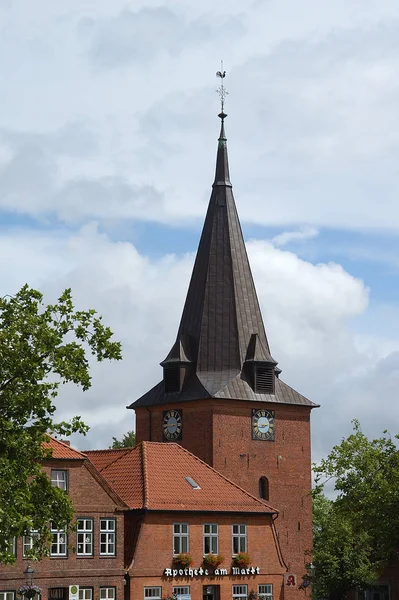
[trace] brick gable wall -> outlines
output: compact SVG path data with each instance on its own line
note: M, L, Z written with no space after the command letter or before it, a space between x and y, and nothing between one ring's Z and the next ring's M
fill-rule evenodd
M17 561L12 565L2 565L0 573L0 591L15 590L26 583L23 573L29 562L35 571L34 578L34 583L44 589L42 600L48 599L48 588L70 587L68 585L78 585L84 587L92 587L94 591L93 600L99 600L99 587L116 587L116 600L122 600L124 595L124 515L122 511L93 477L84 465L84 461L52 460L46 462L45 470L49 475L52 468L67 470L69 483L68 492L74 504L76 517L94 518L94 555L90 557L76 557L76 533L72 532L68 538L68 555L64 558L47 557L38 563L23 558L23 541L21 537L17 541ZM115 557L101 557L99 553L100 517L106 517L116 519L116 544L117 552Z
M203 586L210 585L220 585L220 596L226 599L231 598L232 584L248 584L248 590L257 589L257 584L273 584L274 600L279 600L282 596L284 567L280 559L272 529L270 515L230 515L215 513L169 513L147 512L141 526L131 570L131 600L144 598L143 588L147 586L162 586L162 596L171 594L173 586L190 586L191 598L195 600L202 598ZM203 565L203 523L217 523L219 527L219 552L226 558L221 566L229 571L227 576L211 576L199 575L195 577L179 576L172 578L163 576L165 568L177 568L172 565L173 549L173 523L189 523L189 552L194 560L192 568L197 569ZM260 574L255 574L234 576L230 574L232 559L232 524L244 523L247 525L248 539L248 552L251 558L251 565L259 566Z

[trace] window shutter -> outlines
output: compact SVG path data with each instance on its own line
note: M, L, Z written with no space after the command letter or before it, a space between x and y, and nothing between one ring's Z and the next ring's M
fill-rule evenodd
M164 367L164 383L165 393L171 393L180 391L180 366L170 366L168 367Z
M274 369L269 366L263 366L257 365L255 368L255 393L274 394Z

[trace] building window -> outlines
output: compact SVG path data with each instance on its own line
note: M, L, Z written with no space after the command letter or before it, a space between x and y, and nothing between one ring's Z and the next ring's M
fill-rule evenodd
M161 600L162 588L160 587L145 587L144 590L144 599Z
M17 556L17 538L15 537L13 537L7 545L7 551L15 557Z
M246 585L233 585L232 588L232 596L233 600L247 600L248 594L248 586Z
M218 551L218 524L204 524L203 529L204 536L203 539L203 544L204 554L212 553L217 555Z
M232 544L233 556L241 552L247 552L247 528L245 524L240 524L238 525L232 525Z
M177 600L189 600L191 599L190 590L190 586L180 586L178 587L173 587L173 593L177 598Z
M0 600L14 600L15 598L15 592L13 591L0 591Z
M273 600L273 588L272 584L259 584L258 587L258 594L260 599L263 600Z
M189 525L186 523L174 523L173 526L173 554L176 555L184 552L188 552L189 548Z
M68 485L67 471L65 470L60 470L52 469L51 472L51 484L53 487L57 487L63 490L67 491Z
M51 524L52 541L50 548L50 556L54 557L58 555L58 557L67 555L67 533L63 530L58 530L52 522Z
M93 588L89 587L79 587L79 600L93 600Z
M38 531L31 531L29 535L25 536L23 536L23 558L30 557L31 552L33 549L35 541L39 538L39 534Z
M389 587L386 585L377 585L372 587L371 587L358 594L358 598L362 598L365 600L389 600L390 595L389 594Z
M93 556L93 520L81 518L77 520L77 556Z
M48 596L49 600L66 600L67 596L69 593L69 589L67 588L49 588L48 592Z
M100 600L115 600L116 596L116 591L115 587L101 587L100 590Z
M269 500L269 483L268 478L264 476L259 479L259 497L266 500Z
M115 519L102 518L100 521L100 555L112 556L116 554L116 523ZM106 589L112 589L110 588L103 588Z

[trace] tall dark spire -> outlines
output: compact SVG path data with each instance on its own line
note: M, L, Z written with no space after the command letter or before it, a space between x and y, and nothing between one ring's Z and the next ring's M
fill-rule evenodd
M161 364L164 369L164 380L128 408L194 400L203 398L220 397L246 400L306 404L313 404L281 381L278 376L281 372L271 355L238 216L230 180L226 137L224 123L226 116L222 103L221 128L218 143L215 177L209 204L176 340L166 358Z
M196 366L197 376L206 388L213 393L242 372L252 337L256 335L258 359L276 364L271 356L235 204L229 174L227 146L223 115L217 153L215 179L184 308L177 338L182 344L187 355Z
M215 180L213 186L231 186L229 171L227 148L227 139L225 133L224 123L224 119L228 116L223 113L220 113L219 116L221 119L221 128L218 143L217 158L216 165Z

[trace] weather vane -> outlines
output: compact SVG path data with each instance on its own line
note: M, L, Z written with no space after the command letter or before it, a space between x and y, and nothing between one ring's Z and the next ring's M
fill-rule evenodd
M219 88L215 91L219 94L221 102L221 112L219 116L223 119L226 116L224 112L224 106L225 100L228 94L228 93L224 86L224 79L226 75L226 71L223 70L223 61L221 61L221 70L216 72L216 76L220 78L221 78L221 84Z

